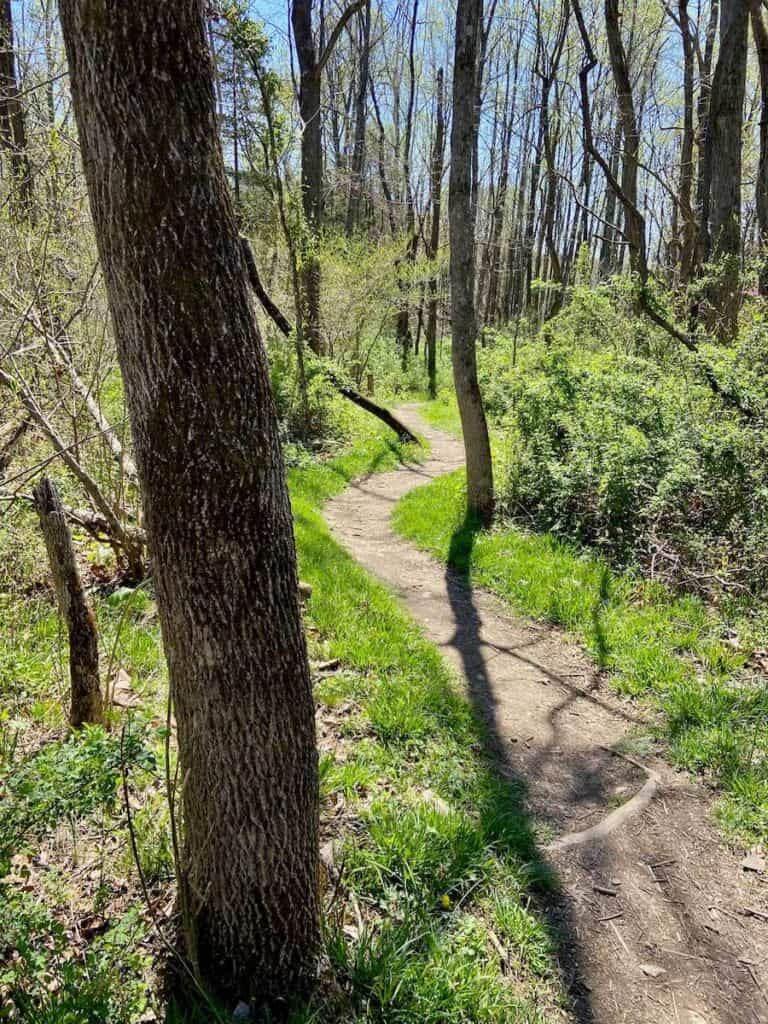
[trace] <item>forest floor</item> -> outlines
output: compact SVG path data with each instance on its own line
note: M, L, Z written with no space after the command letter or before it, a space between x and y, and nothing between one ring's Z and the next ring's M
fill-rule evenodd
M558 881L546 908L560 938L559 960L572 1002L572 1018L580 1024L662 1024L733 1024L768 1020L768 887L764 873L744 869L744 852L729 847L712 821L713 798L705 786L669 765L637 740L651 732L651 723L639 706L618 697L579 646L553 627L514 616L507 606L399 537L390 523L393 507L409 491L462 466L464 449L456 439L425 424L412 405L400 415L432 445L429 459L355 482L326 506L325 515L334 533L361 564L388 585L456 671L487 737L487 755L512 788L524 784L542 858L552 866ZM644 749L642 760L627 752Z

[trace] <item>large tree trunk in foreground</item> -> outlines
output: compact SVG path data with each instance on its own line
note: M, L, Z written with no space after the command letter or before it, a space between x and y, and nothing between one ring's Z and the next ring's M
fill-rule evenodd
M102 722L103 710L99 673L98 638L95 621L80 578L70 531L67 525L65 513L56 487L49 478L43 477L34 488L34 498L49 559L60 614L68 629L71 696L69 721L75 730L86 724L96 724Z
M493 476L488 430L477 375L476 352L477 323L475 305L475 227L472 204L472 151L477 137L474 131L477 63L479 35L482 29L483 0L459 0L457 7L449 191L451 305L452 315L452 357L454 378L464 438L467 468L467 504L469 514L484 522L490 521L493 513Z
M183 798L182 896L188 955L209 987L232 999L254 997L265 1004L293 994L310 976L318 943L318 791L313 702L299 609L292 524L265 354L249 299L247 279L216 132L211 58L205 32L203 0L108 2L103 0L60 0L60 10L88 188L131 419L161 623L177 723Z

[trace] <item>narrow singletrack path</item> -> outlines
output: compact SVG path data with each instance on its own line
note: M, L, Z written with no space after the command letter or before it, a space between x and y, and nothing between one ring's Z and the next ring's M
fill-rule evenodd
M744 1024L768 1021L768 879L742 870L740 854L729 849L712 825L712 801L704 787L660 761L614 753L624 739L645 726L634 706L615 698L578 646L552 628L516 616L494 596L478 589L396 535L389 522L394 504L408 491L464 464L462 443L424 423L412 405L399 411L407 425L430 440L431 455L423 465L409 465L356 482L325 508L333 532L360 563L389 586L455 669L477 714L487 725L490 757L512 785L523 779L543 858L555 869L558 885L547 910L560 938L559 961L572 1004L567 1019L585 1024Z

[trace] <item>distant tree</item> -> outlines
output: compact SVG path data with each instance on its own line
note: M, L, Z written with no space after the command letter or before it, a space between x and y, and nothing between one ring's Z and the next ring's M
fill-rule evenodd
M449 186L450 258L453 374L464 436L467 468L467 501L469 514L486 523L492 519L494 501L492 464L487 424L477 376L476 343L478 331L475 303L475 218L473 204L473 150L477 143L475 119L479 114L476 108L479 40L483 25L483 0L459 0L456 14L453 95L453 116L450 147L451 159Z
M768 29L765 22L760 0L751 0L751 20L758 58L760 77L761 105L758 168L756 179L755 198L756 213L759 236L759 286L762 295L768 295Z
M710 105L708 143L711 154L711 188L709 234L711 255L722 263L718 281L712 292L712 301L716 311L720 332L726 336L735 333L739 304L739 291L741 236L742 140L746 80L749 4L743 0L722 0L720 19L720 48L714 75Z
M24 112L21 102L17 70L13 20L11 0L0 0L0 144L8 155L12 180L12 210L18 219L25 219L33 214L33 188L31 167L27 147L27 137Z
M299 64L299 110L303 127L301 139L301 171L302 199L305 222L305 235L301 266L301 290L303 309L302 322L308 346L319 355L324 353L320 319L320 264L314 249L323 220L323 162L321 108L322 90L322 73L345 27L353 15L364 8L367 0L355 0L342 13L325 45L318 51L314 37L313 14L314 0L293 0L291 11L292 28Z
M89 195L133 431L154 580L178 730L183 823L180 895L188 957L204 982L227 998L277 1003L301 988L310 976L318 942L318 784L313 702L299 607L292 523L265 353L250 302L245 267L217 134L212 67L203 0L109 4L102 0L61 0L60 11Z
M442 186L444 167L445 144L444 74L442 67L438 69L436 82L437 100L435 120L435 132L432 145L430 167L430 195L431 217L430 230L426 245L428 259L433 261L437 260L439 249L442 202ZM429 395L435 399L437 392L437 331L438 309L438 276L433 271L428 282L427 318L425 340Z

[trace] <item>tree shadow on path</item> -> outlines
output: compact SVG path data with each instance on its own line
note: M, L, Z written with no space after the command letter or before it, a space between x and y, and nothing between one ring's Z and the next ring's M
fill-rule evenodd
M447 591L456 629L449 643L460 655L468 692L488 760L499 783L493 798L495 806L487 810L500 824L498 842L505 853L524 862L535 883L533 889L537 912L547 926L555 952L562 986L568 998L571 1017L580 1024L595 1024L589 990L582 978L579 939L567 898L561 889L556 873L539 849L528 803L528 786L526 780L510 762L507 739L501 734L496 714L496 697L486 663L497 653L488 653L489 643L482 638L482 619L475 600L470 577L471 560L476 539L481 527L478 521L468 516L455 530L451 539L445 576ZM508 651L516 657L518 652Z

